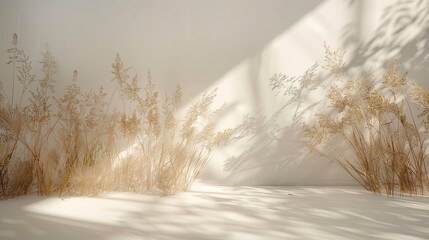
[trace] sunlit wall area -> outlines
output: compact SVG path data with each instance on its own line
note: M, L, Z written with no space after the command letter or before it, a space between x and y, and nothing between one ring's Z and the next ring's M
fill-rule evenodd
M208 0L150 1L103 1L5 0L0 2L0 48L3 52L0 56L0 76L5 90L10 92L12 71L10 65L4 64L9 60L5 50L10 48L13 34L18 33L20 47L26 50L36 70L40 68L38 62L47 42L58 63L57 92L61 92L72 78L74 69L79 71L79 83L83 88L96 89L102 85L108 91L113 92L111 68L116 53L120 53L125 63L144 80L149 69L160 92L171 92L178 83L182 85L185 100L181 109L186 109L198 96L217 88L216 106L226 105L215 121L219 128L240 126L241 136L218 150L200 177L199 181L215 184L268 185L343 185L356 183L345 172L333 163L316 155L306 152L297 119L311 116L318 111L324 111L329 108L329 103L322 101L322 96L315 91L298 101L272 91L268 81L275 74L281 73L291 76L301 76L313 66L323 65L324 43L335 49L340 48L345 51L346 66L352 73L371 68L377 70L392 58L397 58L411 77L427 86L428 52L429 7L427 1L385 0L310 0L306 1L278 0L259 1L255 0L212 1ZM115 99L117 107L121 106L119 99Z

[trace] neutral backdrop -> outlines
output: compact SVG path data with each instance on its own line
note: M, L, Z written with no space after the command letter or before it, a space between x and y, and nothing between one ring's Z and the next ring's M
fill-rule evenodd
M305 151L297 120L310 117L316 112L326 110L329 106L316 91L303 96L301 105L285 96L275 94L269 86L269 80L276 72L292 76L299 76L316 63L323 64L324 42L334 49L340 48L346 51L346 67L354 73L370 69L380 69L389 59L396 58L401 62L403 71L408 71L408 76L427 86L428 65L429 11L428 1L422 0L182 0L169 1L165 0L72 0L0 0L0 77L6 91L10 93L12 70L10 65L6 65L8 55L5 50L10 47L13 33L18 33L20 47L24 49L33 62L35 70L38 74L40 56L48 43L59 64L56 94L60 94L71 79L74 69L78 70L80 86L87 89L96 89L103 85L108 91L112 91L110 68L116 53L120 53L125 63L144 80L146 72L150 70L160 92L171 91L178 82L184 89L185 102L183 109L204 92L219 88L215 105L227 104L225 110L217 120L218 128L231 127L242 124L243 137L217 152L199 181L215 184L252 185L338 185L355 184L353 180L333 163Z

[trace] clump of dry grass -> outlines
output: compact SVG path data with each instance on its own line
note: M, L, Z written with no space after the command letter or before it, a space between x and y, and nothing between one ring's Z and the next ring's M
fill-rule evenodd
M13 47L8 50L10 60L8 63L13 65L12 90L12 97L10 102L3 89L3 98L8 100L2 102L0 116L0 132L2 132L5 149L3 147L1 170L1 182L7 182L10 184L2 184L2 198L12 197L28 192L31 185L34 181L37 190L40 195L45 195L53 192L53 180L46 175L49 160L45 158L44 153L50 136L53 131L55 123L51 123L51 106L49 92L53 90L53 75L55 71L56 64L48 48L43 54L41 62L42 66L41 70L44 75L38 82L35 91L31 91L30 88L36 80L35 76L32 72L32 64L28 57L23 50L18 47L18 36L14 34L12 42ZM18 103L14 102L15 84L17 79L21 86L21 95ZM28 102L27 106L22 106L22 101L27 96Z
M21 177L21 172L14 170L12 167L21 166L24 173L32 172L33 165L28 163L23 160L24 159L28 149L21 144L24 142L25 134L28 130L26 127L27 119L27 115L20 106L21 100L18 106L14 101L15 83L17 76L19 82L23 85L23 89L27 89L34 79L34 77L31 73L31 64L23 50L18 47L18 36L14 33L12 41L12 48L8 49L9 57L7 64L11 64L13 69L11 99L9 99L4 89L0 85L0 141L2 146L0 150L0 198L7 198L26 193L32 180L32 173L30 179ZM22 91L21 99L24 94L26 90ZM15 75L18 70L18 76Z
M209 110L217 93L211 92L204 95L189 108L182 124L176 119L175 114L182 101L182 88L178 85L171 96L168 95L161 101L150 73L148 73L146 84L142 89L138 87L138 77L134 76L131 80L128 74L129 68L125 67L118 54L112 67L112 71L123 101L135 107L131 114L123 113L120 120L121 133L132 140L137 140L136 153L120 163L117 172L127 172L131 174L123 174L120 185L128 190L139 191L159 191L163 194L170 194L180 191L186 191L202 169L208 162L215 147L229 140L234 130L230 129L220 132L216 131L211 120L217 111ZM130 166L137 167L131 171Z
M302 122L302 129L310 149L336 162L344 169L358 182L368 190L377 193L385 193L393 196L397 187L401 194L423 194L427 192L429 185L426 164L426 144L427 128L422 129L420 122L411 109L409 99L423 108L418 117L428 117L429 101L429 91L424 89L415 82L410 84L405 75L399 72L397 62L393 61L388 64L382 77L382 82L370 74L354 79L345 78L346 74L343 68L343 54L339 51L332 51L325 45L326 53L324 69L328 70L336 78L331 82L323 86L327 93L326 97L330 101L332 108L331 113L317 113L314 122Z
M34 188L39 195L49 195L54 193L70 195L94 195L106 191L130 191L137 192L154 191L165 195L187 190L209 160L216 147L227 142L233 133L232 129L217 131L212 120L220 110L214 111L210 109L216 95L215 91L206 94L191 106L182 122L175 117L182 100L182 90L179 85L171 95L166 95L162 101L149 72L144 87L139 87L140 81L137 75L130 77L128 73L131 68L126 68L118 53L112 66L113 81L117 87L107 102L107 94L102 87L97 91L83 91L79 85L78 72L74 70L71 83L67 86L64 94L57 98L52 97L55 85L56 62L48 45L40 60L42 77L38 79L32 71L32 64L25 52L18 47L18 37L15 33L12 40L12 48L8 49L9 57L13 70L11 100L0 84L0 143L0 198L5 199L25 194ZM118 92L124 106L121 113L116 111L111 112L110 107L113 97ZM121 148L133 146L135 151L122 158L116 158ZM15 102L16 80L20 83L21 92L20 100Z

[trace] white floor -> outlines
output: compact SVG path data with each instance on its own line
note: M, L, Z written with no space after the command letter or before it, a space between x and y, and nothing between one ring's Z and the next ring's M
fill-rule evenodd
M108 240L131 239L184 239L188 240L223 239L237 239L242 240L265 239L269 240L278 239L389 239L408 240L429 239L429 198L417 197L400 197L390 198L374 195L356 187L234 187L196 186L189 192L167 197L121 193L116 193L97 197L45 198L30 196L0 202L0 239L30 240L63 239L85 240L104 239Z

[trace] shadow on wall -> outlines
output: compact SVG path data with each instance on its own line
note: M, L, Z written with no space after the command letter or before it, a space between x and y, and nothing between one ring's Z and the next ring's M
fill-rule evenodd
M224 171L228 173L227 183L255 185L346 185L355 184L352 179L329 161L313 154L308 152L301 131L301 123L304 118L315 109L319 109L323 103L314 102L307 99L317 88L322 83L317 73L318 65L314 64L303 76L289 77L279 74L272 78L281 78L290 84L282 87L281 97L290 99L271 116L264 115L263 110L245 116L237 129L238 133L235 140L246 142L247 148L239 155L227 159L224 165ZM284 95L294 92L292 96L282 96Z
M379 25L374 34L370 39L360 44L356 51L353 53L353 57L347 68L362 67L377 67L385 66L388 61L392 59L397 59L408 73L409 77L416 80L425 87L429 87L427 76L429 72L429 2L424 0L400 0L396 3L388 6L383 10ZM346 35L343 41L347 41Z
M287 102L272 115L266 116L259 112L245 117L240 128L241 138L246 139L250 146L241 154L226 161L224 165L224 170L228 175L228 179L236 184L287 185L316 185L320 184L333 185L340 185L357 184L342 169L328 160L307 152L300 129L300 123L305 116L311 115L316 112L329 110L329 103L325 101L316 102L309 100L318 92L314 90L328 78L317 73L317 63L300 77L287 77L283 75L274 75L274 78L282 78L291 86L282 86L293 93L290 99L284 98ZM352 74L357 68L361 73L371 69L380 70L390 59L398 59L408 72L409 77L416 80L424 87L429 87L429 83L426 78L429 72L429 2L424 0L400 0L396 3L388 6L383 10L379 25L374 34L369 40L361 42L354 52L349 53L351 61L345 65L346 71ZM359 31L346 24L342 41L344 46L348 46L350 40L349 35L353 36L352 31ZM360 2L350 1L349 7L356 7Z

